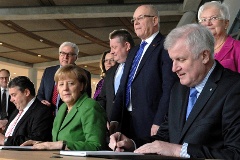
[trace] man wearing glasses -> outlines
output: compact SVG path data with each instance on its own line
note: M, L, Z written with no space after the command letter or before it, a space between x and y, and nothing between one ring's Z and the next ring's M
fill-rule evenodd
M9 70L5 69L1 69L0 72L0 105L0 129L4 130L5 127L7 123L9 118L12 113L16 108L16 107L10 100L9 92L7 86L10 79L10 74Z
M42 78L38 92L37 98L44 104L48 106L53 108L55 114L55 116L59 108L62 103L62 102L57 92L56 86L54 80L54 76L56 71L62 66L64 66L68 64L74 64L78 57L79 47L78 49L77 45L71 42L65 42L60 45L59 50L59 59L60 65L54 66L53 66L46 68L43 74ZM91 97L91 77L90 72L85 70L86 74L88 78L87 89L88 96Z
M156 133L160 125L163 121L168 109L169 97L172 86L177 76L171 71L172 63L167 52L163 46L164 38L159 31L159 18L157 9L151 5L142 5L137 8L134 13L133 18L131 21L134 25L134 29L137 36L142 40L141 45L138 45L132 49L128 55L125 65L121 81L121 83L115 98L110 126L111 130L117 126L117 123L120 123L120 131L132 138L139 138L157 134Z

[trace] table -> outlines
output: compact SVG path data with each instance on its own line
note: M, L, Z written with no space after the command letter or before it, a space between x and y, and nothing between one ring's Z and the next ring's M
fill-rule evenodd
M166 157L167 156L155 155L146 155L128 156L120 156L116 157L112 156L108 156L107 158L83 157L67 156L59 155L59 151L25 151L7 150L0 150L0 160L43 160L47 159L52 160L104 160L108 159L118 160L122 159L127 160L153 160L157 159L157 160L161 159L162 160L177 159L181 159L183 160L185 158Z
M0 160L42 160L46 159L57 160L103 160L106 158L101 158L85 157L81 157L65 156L59 155L59 151L22 151L4 150L0 150Z

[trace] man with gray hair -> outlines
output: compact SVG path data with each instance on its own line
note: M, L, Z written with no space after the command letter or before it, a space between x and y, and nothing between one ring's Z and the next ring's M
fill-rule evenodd
M68 64L74 64L78 57L79 49L77 45L71 42L64 42L60 45L59 50L59 59L60 65L53 66L46 68L43 74L39 89L38 90L37 98L44 104L52 108L55 114L57 113L58 109L63 102L61 100L57 92L57 89L54 80L54 76L56 71L62 66L64 66ZM89 71L85 70L83 71L85 71L88 78L87 87L87 92L89 97L91 97L91 75Z
M135 140L136 146L142 146L133 152L138 153L153 153L168 156L191 158L195 158L240 159L240 107L239 103L240 95L240 74L224 68L219 62L213 59L214 43L214 39L212 34L206 27L196 24L189 24L172 30L167 37L164 46L168 51L173 63L172 71L178 75L180 82L175 83L172 89L169 106L168 116L159 129L156 136L142 140ZM115 133L110 138L110 142L109 146L112 148L117 147L117 151L128 150L134 150L133 142L122 134L120 142L116 142L119 133Z

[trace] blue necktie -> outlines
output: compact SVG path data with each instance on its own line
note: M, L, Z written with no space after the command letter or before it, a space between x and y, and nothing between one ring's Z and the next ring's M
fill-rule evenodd
M115 77L114 85L115 93L116 94L120 84L120 82L122 75L124 67L124 64L126 63L121 63L121 65L120 63L117 71Z
M144 48L147 43L148 42L143 41L140 45L140 47L136 54L131 67L130 73L128 79L126 91L126 107L128 107L130 100L130 92L131 86L135 73L141 57L142 57L143 52Z
M190 89L189 99L188 100L188 104L186 116L186 121L188 117L197 99L197 94L198 92L195 87L194 87Z

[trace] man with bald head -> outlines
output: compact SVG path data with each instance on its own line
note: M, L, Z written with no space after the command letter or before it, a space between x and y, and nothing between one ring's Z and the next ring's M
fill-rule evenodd
M153 135L155 135L166 114L168 109L169 97L171 88L177 76L171 71L172 63L167 52L163 47L164 37L159 31L159 18L157 9L151 5L142 5L137 8L134 13L133 18L131 21L134 25L135 34L142 40L141 45L138 45L132 49L128 55L125 65L120 86L116 95L111 119L110 128L120 126L120 131L131 137L139 137L137 138Z

